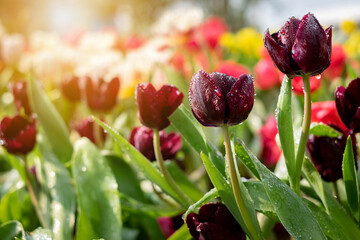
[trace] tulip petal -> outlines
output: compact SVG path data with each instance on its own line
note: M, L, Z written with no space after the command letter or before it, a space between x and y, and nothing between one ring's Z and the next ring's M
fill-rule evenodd
M195 73L190 84L189 93L189 100L193 114L202 125L207 126L219 126L224 124L225 109L226 105L225 101L225 97L220 88L210 76L204 71L199 71L201 72Z
M292 16L280 30L278 33L278 37L280 41L281 39L282 44L287 48L288 52L291 52L293 44L294 44L296 37L296 33L300 24L301 21L298 19Z
M299 28L296 34L296 39L293 46L292 51L292 57L302 71L313 76L319 74L323 71L330 65L331 50L328 46L330 40L331 42L331 35L329 40L324 30L316 18L311 14L309 13L303 17L299 26ZM331 31L328 32L330 35Z
M351 120L350 127L353 131L355 133L360 132L360 107L358 107L358 108L355 115L353 116Z
M240 76L238 80L232 87L230 91L227 95L226 98L229 110L228 117L226 121L229 126L238 124L242 122L247 118L249 114L252 109L254 102L254 86L252 76L244 74Z
M264 37L264 43L265 47L268 51L271 58L278 69L285 74L286 74L291 78L296 75L294 72L300 70L300 69L292 59L290 53L285 46L280 45L273 37L273 36L277 35L276 33L272 35L270 35L269 30L267 30Z
M199 231L202 238L200 239L209 240L241 240L242 238L242 236L237 236L230 232L226 229L221 227L221 226L208 222L204 222L206 223L200 223L197 229Z
M158 114L155 101L154 98L155 98L156 90L151 84L138 84L136 90L136 97L138 109L138 117L141 123L150 128L154 128L157 126L157 122L156 118L159 117Z
M345 97L345 91L346 89L342 86L341 86L337 88L335 92L335 97L336 107L339 115L341 119L348 128L350 128L351 118L351 114L349 111L348 107L350 104L346 98Z

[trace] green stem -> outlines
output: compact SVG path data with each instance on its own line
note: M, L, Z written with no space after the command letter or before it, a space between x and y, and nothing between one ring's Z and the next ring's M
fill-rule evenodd
M45 223L45 221L42 214L36 197L35 192L33 188L29 170L27 160L25 156L24 158L25 166L26 182L30 197L31 200L33 205L36 212L41 225L46 228L47 227Z
M186 204L186 206L191 206L189 205L193 204L192 200L181 190L172 177L168 171L165 165L161 152L159 131L155 129L153 129L154 140L153 143L154 148L155 156L157 160L160 170L164 176L164 177L167 182L177 195L178 198Z
M342 205L342 204L339 192L338 187L336 182L331 183L333 184L334 196L338 202Z
M252 220L249 212L247 208L243 197L240 188L239 180L237 176L233 154L231 147L228 127L227 125L223 125L222 127L224 139L224 142L229 169L231 182L236 202L246 226L248 228L249 232L251 235L251 239L260 239L257 230Z
M311 116L311 95L309 77L308 75L304 75L303 77L302 75L303 80L304 102L304 113L302 129L300 140L297 152L295 161L296 165L295 172L296 176L295 187L294 189L297 194L300 195L300 180L301 170L305 152L305 150L308 138L310 126Z

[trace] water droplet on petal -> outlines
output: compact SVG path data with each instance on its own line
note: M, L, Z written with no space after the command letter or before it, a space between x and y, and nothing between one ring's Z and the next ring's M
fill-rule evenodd
M314 77L317 79L321 79L321 74L319 74Z
M217 95L217 96L221 97L222 95L221 91L218 89L216 89L215 92Z

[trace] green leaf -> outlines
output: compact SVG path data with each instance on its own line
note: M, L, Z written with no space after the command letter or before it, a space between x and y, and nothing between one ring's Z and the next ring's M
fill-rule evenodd
M18 171L20 175L22 180L25 182L26 182L26 176L24 164L24 161L18 157L5 151L5 155L8 160L12 166L12 167Z
M73 233L76 205L76 198L75 189L72 183L69 172L67 170L57 157L45 144L42 139L37 142L41 153L41 176L38 177L42 188L42 192L45 192L49 194L49 209L45 209L45 211L51 214L52 224L52 230L55 238L59 240L64 239L64 240L72 238Z
M208 153L207 146L205 140L205 135L200 124L196 121L190 112L182 105L168 118L172 124L182 135L187 142L194 148L196 152L200 153L201 152Z
M48 229L41 228L37 228L36 230L31 233L32 238L35 240L51 240L56 239L53 234L53 232L52 232Z
M282 224L295 239L326 239L326 238L319 224L311 212L302 201L300 197L287 185L278 178L257 159L252 154L248 157L253 161L268 196ZM243 151L250 152L240 140ZM295 208L296 210L296 214L292 213Z
M192 239L192 237L187 227L187 224L183 224L181 228L179 229L168 238L168 240L187 240Z
M76 239L90 239L94 238L115 239L121 239L121 231L122 227L121 216L121 207L117 191L118 187L114 176L107 162L96 147L86 138L82 138L75 143L75 151L72 159L73 163L72 169L78 198L80 221L77 231Z
M292 109L292 100L291 102L292 94L292 87L291 80L285 74L282 84L278 101L276 113L277 124L281 146L284 156L286 164L290 177L295 177L295 172L296 168L295 163L295 157L294 134L293 130Z
M232 188L230 184L219 171L204 153L200 153L204 164L209 176L211 181L217 190L222 200L228 209L241 226L245 233L249 236L250 234L243 220L237 205Z
M143 173L147 179L148 179L153 183L157 185L164 191L171 196L180 204L186 206L180 199L182 199L176 195L178 194L174 192L158 169L153 166L149 160L145 157L135 148L124 138L112 128L98 119L94 117L95 121L108 132L119 145L124 153L126 153L128 157L128 162L136 167L139 171Z
M259 174L255 165L251 158L255 158L255 156L250 152L245 151L245 150L241 144L236 144L234 147L235 155L258 179L260 179L260 174Z
M339 137L343 135L343 134L331 127L327 125L319 123L311 124L311 125L309 133L310 134L317 136L330 137Z
M106 155L104 156L112 170L117 182L119 192L130 197L142 202L150 202L146 198L140 186L140 181L134 171L121 157L114 155Z
M34 112L37 114L37 118L40 124L44 130L44 133L49 141L54 151L61 160L62 162L66 162L71 159L73 148L69 137L69 133L65 124L61 116L51 102L44 92L35 80L36 79L30 78L30 98L32 102Z
M353 149L351 138L352 137L348 136L347 142L343 157L343 177L345 185L346 192L347 198L349 205L357 220L359 220L359 186L357 178L355 162L354 158Z
M32 238L26 234L26 233L23 228L23 227L20 222L16 221L10 221L0 225L0 235L2 240L11 240L15 239L28 240L32 240Z
M207 203L213 199L218 197L220 196L217 189L215 187L208 192L200 199L195 203L190 206L183 216L184 219L186 219L187 215L190 213L195 211L195 209L196 209Z
M352 240L348 238L346 234L343 230L325 211L325 210L316 205L312 202L308 200L304 199L303 200L312 212L322 228L325 234L330 238L335 240L336 239L341 240L339 239L344 239Z
M196 184L189 180L189 179L185 173L181 170L175 162L171 161L166 161L165 164L170 174L183 192L188 196L190 197L192 201L196 202L197 201L202 197L204 193L203 192Z
M248 189L249 194L251 197L254 203L254 207L256 211L260 212L274 220L278 220L278 218L273 206L268 197L262 182L258 181L251 180L249 181L244 182L245 187Z

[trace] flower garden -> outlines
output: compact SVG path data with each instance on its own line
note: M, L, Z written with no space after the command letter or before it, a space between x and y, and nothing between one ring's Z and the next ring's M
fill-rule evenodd
M7 32L4 26L0 30L0 239L67 239L180 240L291 239L360 239L360 207L358 158L359 154L360 106L360 31L354 22L339 23L339 27L323 26L312 13L286 19L280 29L269 28L264 34L249 26L232 33L221 17L200 18L195 10L189 10L188 19L175 13L165 15L153 25L152 34L145 36L135 35L124 36L111 27L95 31L73 31L61 36L48 32L35 32L27 36Z

